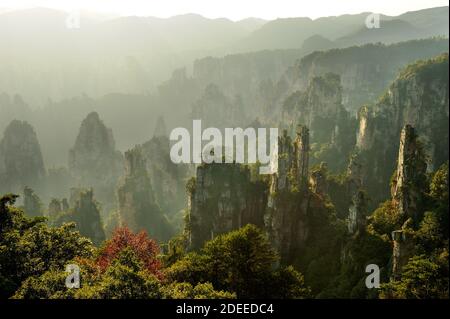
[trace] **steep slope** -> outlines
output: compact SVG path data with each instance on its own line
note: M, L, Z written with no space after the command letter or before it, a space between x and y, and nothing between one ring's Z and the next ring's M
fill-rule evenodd
M426 59L444 52L448 52L448 40L437 37L437 39L414 40L390 45L376 44L369 44L358 47L351 47L343 49L334 49L322 52L315 52L304 57L278 81L288 83L285 95L281 95L281 100L296 90L305 90L309 81L314 77L331 72L340 75L343 89L342 101L346 109L355 114L359 107L376 99L394 79L397 74L398 70L419 59Z
M106 127L99 117L98 113L92 111L83 121L73 147L69 152L69 169L74 178L77 187L92 187L96 193L99 200L109 208L112 201L113 203L115 186L122 171L122 156L120 152L115 149L115 142L112 134L112 130Z
M430 158L429 169L434 170L448 160L449 110L448 54L443 54L435 58L425 61L420 61L405 68L391 85L387 91L373 107L363 107L359 113L359 129L357 139L357 149L360 159L365 170L365 183L370 194L375 198L385 197L388 192L387 186L394 167L396 154L399 146L397 141L403 126L407 124L414 126L420 137L426 152Z
M283 103L281 120L279 126L290 129L290 135L293 136L295 128L298 124L306 125L310 129L311 142L312 164L317 164L323 161L329 163L329 167L334 171L341 171L345 169L349 154L353 147L355 142L354 137L355 121L345 109L342 103L342 89L340 77L335 74L329 73L322 76L313 77L310 81L305 91L297 91L290 95Z
M41 186L46 174L46 172L39 142L33 127L28 123L24 121L13 120L4 131L2 140L0 142L0 193L13 192L20 193L25 186L35 187Z
M127 226L132 230L136 232L142 230L147 231L152 238L156 238L160 241L168 240L173 234L173 229L172 227L156 202L155 197L146 165L146 161L141 146L137 146L125 153L125 171L119 182L117 192L119 205L119 223Z
M161 117L157 119L158 123L154 133L153 137L142 145L142 152L145 159L146 167L150 180L154 194L156 203L160 206L161 210L169 217L172 223L178 225L182 224L182 217L180 212L185 206L187 200L185 186L185 182L187 178L188 169L187 165L177 164L173 163L170 159L170 143L166 129L164 119Z

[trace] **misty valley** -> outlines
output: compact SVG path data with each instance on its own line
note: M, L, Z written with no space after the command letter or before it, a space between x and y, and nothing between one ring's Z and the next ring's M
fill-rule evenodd
M163 18L129 16L109 18L81 14L80 29L66 29L64 12L46 8L0 11L0 299L343 299L449 299L449 221L448 190L449 122L448 7L435 7L392 16L381 15L378 28L364 25L369 12L318 18L249 19L245 20L211 19L192 14ZM213 307L183 304L178 311L207 316ZM80 286L66 287L67 265L76 265ZM377 280L368 285L368 275ZM244 133L241 139L232 134Z

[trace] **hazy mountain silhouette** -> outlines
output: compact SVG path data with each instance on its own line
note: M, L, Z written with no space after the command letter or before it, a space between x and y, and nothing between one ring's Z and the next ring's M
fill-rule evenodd
M397 22L385 23L380 30L369 30L365 25L365 21L370 12L366 12L358 14L349 14L338 16L323 17L313 20L309 18L291 18L279 19L268 22L239 43L234 50L254 50L288 48L300 48L305 40L312 36L317 35L333 40L344 38L346 39L345 44L353 45L364 42L364 43L373 42L371 40L389 43L397 41L403 36L403 40L439 35L448 35L448 27L449 15L447 6L408 12L395 17L383 15L380 15L381 20L385 21L398 20L402 22ZM364 36L370 37L365 41L361 41ZM390 32L394 32L393 37Z
M308 18L293 18L270 21L254 18L234 22L225 18L209 19L196 14L179 15L167 19L151 17L111 17L90 12L80 12L79 28L67 28L68 13L44 8L38 8L12 11L0 14L0 40L2 44L0 74L0 86L4 92L11 94L18 92L34 107L46 103L47 99L59 100L85 94L95 98L112 92L127 94L147 94L154 91L158 85L169 78L174 69L190 65L196 59L208 56L222 56L226 54L293 48L308 52L371 42L382 42L389 43L437 35L448 35L448 6L405 13L397 17L382 16L382 27L378 29L366 29L364 22L369 13L312 19Z

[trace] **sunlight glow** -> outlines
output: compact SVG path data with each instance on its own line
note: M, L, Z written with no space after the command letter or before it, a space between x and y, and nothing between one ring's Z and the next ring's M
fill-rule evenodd
M407 11L417 10L432 7L448 5L448 0L379 0L375 1L371 0L317 0L313 1L297 0L228 0L224 1L210 0L162 0L158 1L150 0L0 0L0 8L10 8L14 9L36 7L45 7L68 11L81 9L103 13L111 13L121 15L132 15L166 17L189 13L197 13L209 18L225 17L233 20L237 20L249 17L255 17L267 19L274 19L280 17L306 17L315 18L327 16L365 12L375 12L390 15L397 15Z

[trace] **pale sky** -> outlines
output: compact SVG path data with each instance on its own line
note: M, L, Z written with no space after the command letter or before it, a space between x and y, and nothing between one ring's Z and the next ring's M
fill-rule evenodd
M83 9L105 13L112 13L122 15L132 15L166 17L189 13L197 13L209 18L225 17L233 20L237 20L249 17L257 17L271 20L280 17L307 17L314 18L344 14L348 13L373 12L391 15L397 15L403 12L448 5L448 1L440 0L219 0L96 0L0 0L0 8L12 8L47 7L69 11Z

